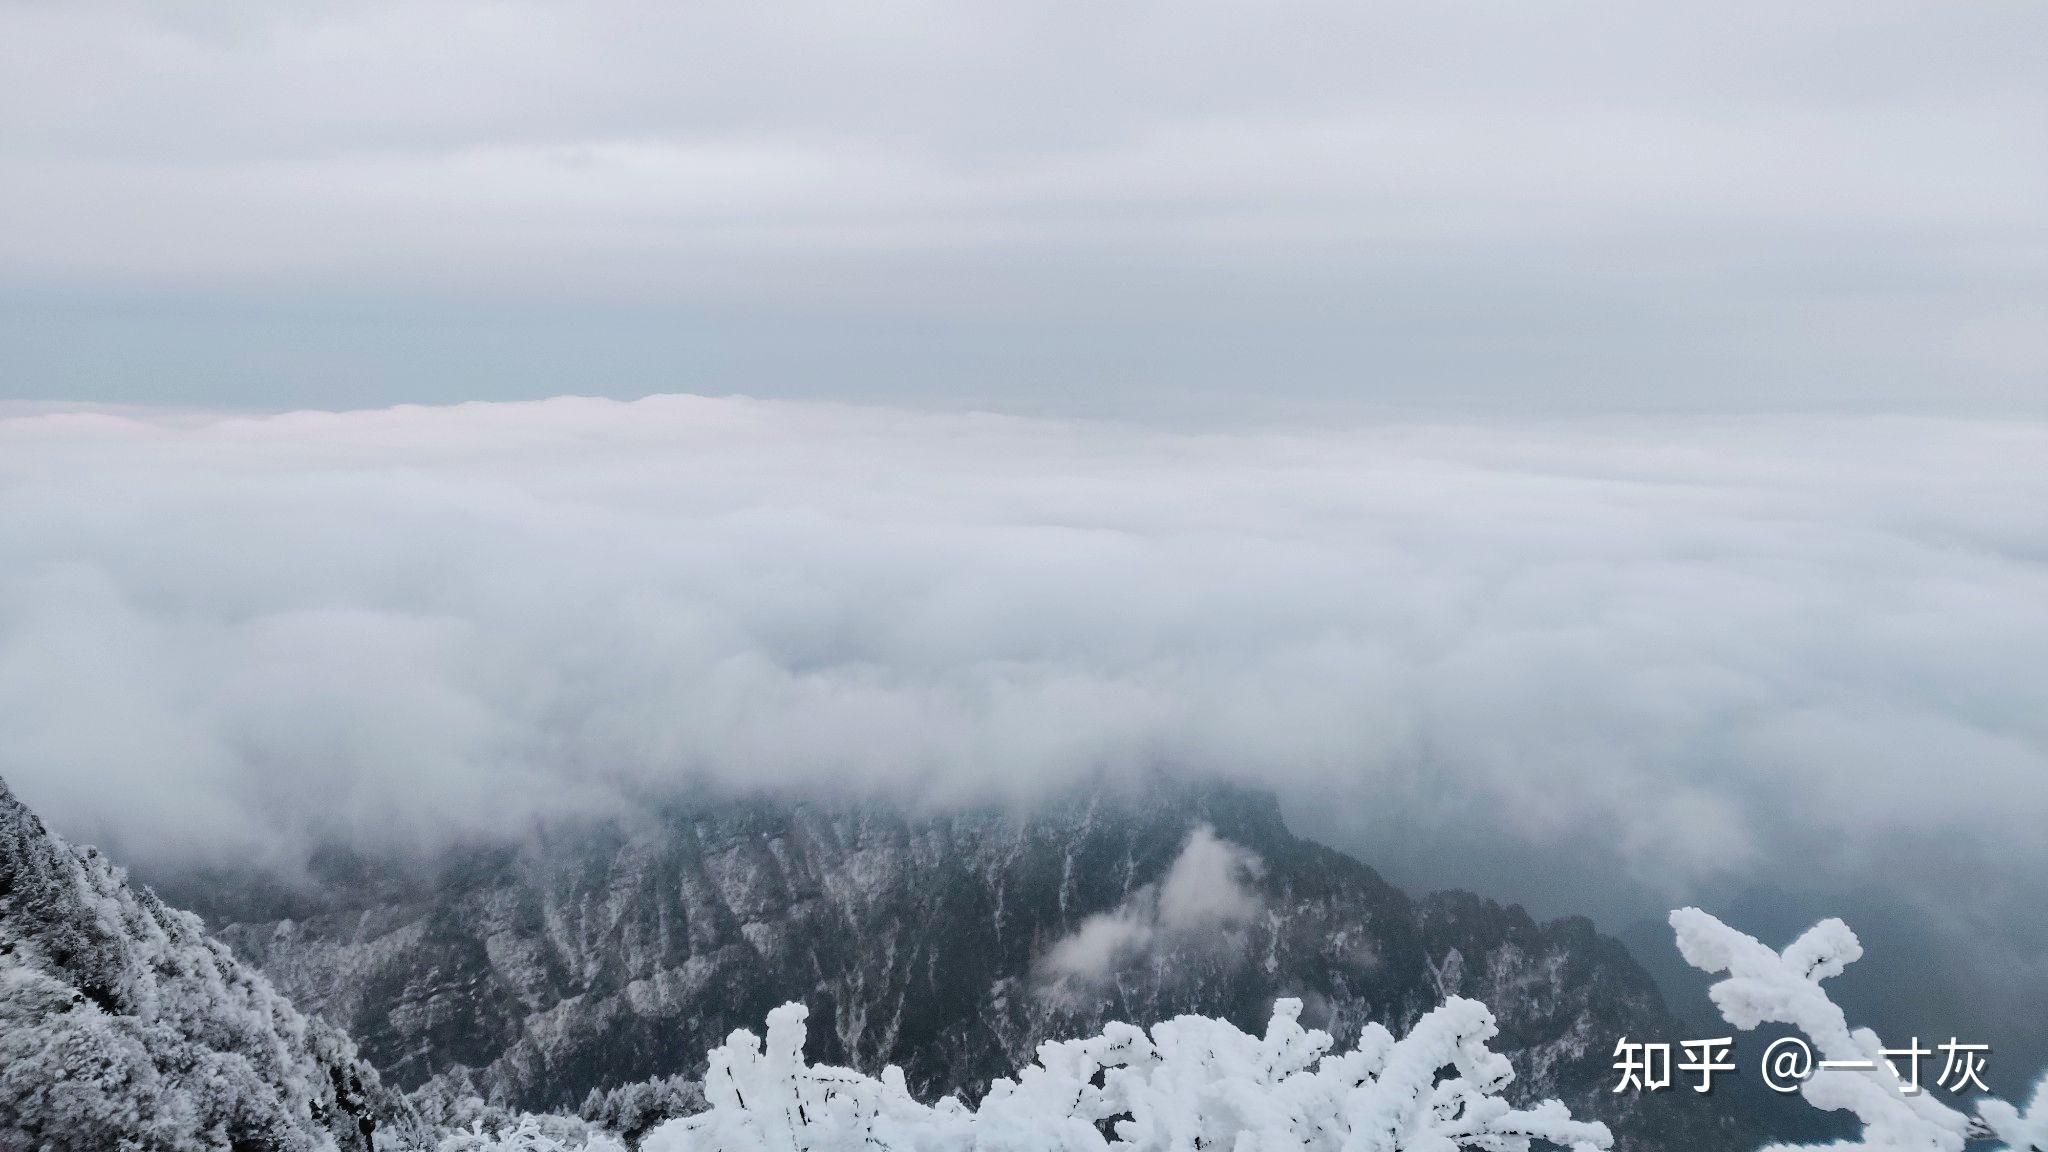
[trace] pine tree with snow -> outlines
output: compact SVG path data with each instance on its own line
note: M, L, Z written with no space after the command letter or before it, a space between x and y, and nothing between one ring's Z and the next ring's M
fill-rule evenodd
M665 1121L694 1114L703 1110L706 1104L701 1082L678 1074L604 1089L592 1088L579 1111L581 1118L630 1141L636 1141L650 1129Z

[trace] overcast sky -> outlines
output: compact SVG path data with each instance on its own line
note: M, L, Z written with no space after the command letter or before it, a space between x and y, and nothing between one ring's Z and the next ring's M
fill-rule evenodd
M2018 3L1175 3L602 5L423 3L221 5L81 2L0 4L0 394L12 397L276 408L690 390L1206 420L1347 406L1370 412L1835 409L1995 414L2048 411L2048 8Z

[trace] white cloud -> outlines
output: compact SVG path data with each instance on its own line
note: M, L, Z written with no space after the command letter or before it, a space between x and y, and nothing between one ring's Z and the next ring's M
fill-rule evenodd
M1052 991L1101 980L1163 943L1184 948L1210 946L1226 939L1261 910L1261 896L1249 885L1264 869L1258 857L1243 846L1218 838L1206 824L1193 831L1161 881L1137 888L1115 909L1087 917L1074 932L1053 944L1040 960L1040 980Z
M1373 856L1476 836L1518 852L1550 852L1667 895L1727 877L1856 878L1944 893L1978 875L2048 875L2048 682L2048 523L2048 429L2038 424L1815 418L1382 425L1218 434L894 410L669 397L263 417L31 412L0 421L0 771L67 832L138 854L288 855L323 834L412 843L499 833L558 809L599 810L672 782L872 788L950 801L1023 796L1095 774L1168 768L1263 783ZM1901 871L1898 854L1933 844L1948 863Z

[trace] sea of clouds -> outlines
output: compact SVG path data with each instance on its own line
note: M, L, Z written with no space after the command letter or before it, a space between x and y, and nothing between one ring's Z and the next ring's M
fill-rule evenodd
M322 837L404 848L517 831L554 812L605 812L669 786L875 790L931 803L1018 801L1106 771L1214 773L1275 788L1295 811L1358 813L1348 828L1470 838L1577 859L1673 898L1729 875L1879 879L1939 903L1958 890L2005 907L2048 875L2048 427L2034 423L1795 417L1373 425L1194 434L1127 425L733 399L664 397L270 415L22 410L0 416L0 773L62 830L145 860L293 861Z

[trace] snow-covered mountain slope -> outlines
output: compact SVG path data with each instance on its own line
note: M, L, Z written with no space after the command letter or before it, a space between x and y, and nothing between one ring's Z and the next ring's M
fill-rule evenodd
M148 890L128 885L123 873L93 849L74 847L51 834L0 782L0 1151L103 1152L110 1149L275 1152L370 1148L374 1128L406 1124L406 1108L335 1027L302 1015L261 973L238 962L191 914L170 909Z
M1182 1013L1220 1015L1248 1030L1261 1028L1278 995L1303 998L1307 1020L1349 1043L1368 1019L1402 1031L1448 995L1475 997L1496 1012L1519 1100L1560 1097L1578 1114L1609 1121L1621 1148L1728 1149L1752 1144L1747 1126L1712 1098L1614 1096L1610 1063L1617 1037L1681 1038L1651 981L1619 945L1576 918L1539 925L1522 912L1457 892L1412 900L1354 859L1289 834L1271 798L1227 789L1176 788L1139 795L1100 791L1031 811L908 815L887 805L726 801L668 805L633 823L555 827L521 847L451 851L424 867L330 853L312 891L257 890L247 876L179 886L230 943L305 1006L348 1028L387 1077L407 1087L443 1075L525 1108L574 1107L591 1088L702 1068L703 1053L788 998L811 1008L810 1057L869 1070L900 1063L917 1094L977 1093L1025 1062L1041 1040L1091 1034L1113 1019L1148 1024Z

